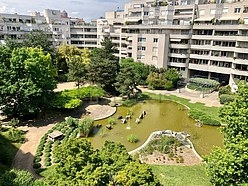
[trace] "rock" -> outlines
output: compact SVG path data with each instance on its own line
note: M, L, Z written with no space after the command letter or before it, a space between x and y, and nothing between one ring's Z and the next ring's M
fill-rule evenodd
M195 124L195 126L200 127L202 127L202 123L198 122Z
M97 124L96 128L97 127L98 128L102 127L102 124Z
M118 119L122 119L123 118L120 114L117 118Z
M145 115L146 115L146 111L142 111L142 114Z
M140 119L136 118L136 121L135 121L138 125L140 123Z
M127 115L126 118L127 119L131 119L131 115Z
M126 119L121 119L121 122L124 124L127 122Z
M109 123L107 126L106 124L106 128L110 130L112 129L112 127Z
M144 115L142 114L140 114L139 119L143 119Z

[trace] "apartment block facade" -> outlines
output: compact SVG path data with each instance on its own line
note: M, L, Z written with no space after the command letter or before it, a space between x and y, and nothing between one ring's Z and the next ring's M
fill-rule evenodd
M224 84L234 85L236 80L240 79L248 81L248 0L210 0L133 0L125 5L124 10L118 10L105 13L105 18L98 19L89 23L85 23L83 19L73 18L69 18L65 11L54 10L46 9L42 15L35 13L30 16L14 14L0 14L0 42L3 42L4 38L9 37L16 39L22 39L26 33L34 29L43 30L50 34L56 46L60 45L62 42L74 45L80 48L88 48L92 49L100 46L101 41L106 37L110 37L117 48L115 55L121 58L126 58L131 57L135 60L158 67L169 68L176 68L181 72L184 78L197 77L202 77L215 79Z
M91 23L85 23L84 19L74 18L69 18L67 12L58 10L45 9L42 16L39 12L30 13L32 15L7 14L0 14L0 44L3 43L6 38L16 39L21 41L25 36L25 35L33 30L41 30L50 35L54 45L57 46L61 45L63 43L72 44L80 48L86 48L86 47L91 49L97 47L97 43L98 41L97 36L97 32L96 21L92 21Z

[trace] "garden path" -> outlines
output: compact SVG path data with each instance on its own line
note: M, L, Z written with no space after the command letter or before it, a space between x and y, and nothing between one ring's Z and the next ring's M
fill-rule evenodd
M142 87L138 87L143 91L141 92L146 92L158 94L167 95L175 95L175 96L187 99L189 99L191 103L197 103L195 102L203 103L207 106L213 107L211 106L220 107L221 107L220 100L219 102L218 92L213 92L209 94L204 94L204 96L202 99L201 94L201 93L193 91L189 91L184 88L180 88L180 93L178 89L176 90L171 91L161 90L150 90L146 88Z
M30 172L34 177L35 178L41 178L40 176L36 174L32 166L33 166L33 164L34 156L40 140L43 135L50 129L54 126L54 124L50 124L46 126L37 127L33 126L29 127L28 126L18 127L22 130L27 131L26 136L27 142L23 143L17 152L13 161L12 166L12 167L17 169L26 170Z

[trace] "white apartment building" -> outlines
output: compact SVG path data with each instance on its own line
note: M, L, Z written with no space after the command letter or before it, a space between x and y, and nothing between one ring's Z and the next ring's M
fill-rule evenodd
M97 32L96 21L92 21L91 23L85 23L84 19L74 18L69 18L67 12L58 10L45 9L42 16L39 12L30 13L32 15L7 14L0 14L0 44L3 44L5 39L8 37L13 39L22 40L26 34L33 30L42 30L51 35L51 38L55 46L59 46L63 43L72 44L81 48L87 48L91 49L97 47L98 38L97 37Z
M170 0L166 1L162 0L134 0L125 5L125 9L122 11L106 12L105 19L98 20L98 27L102 27L98 31L99 38L106 36L110 36L118 49L116 55L121 58L132 57L134 60L164 68L177 68L182 74L186 78L197 76L216 79L223 83L232 85L236 79L243 79L248 81L248 0L226 0L224 4L219 0L215 1L201 0Z
M248 0L225 0L225 4L222 0L133 0L126 4L124 10L119 10L105 13L105 18L98 19L89 23L85 23L83 19L73 18L69 18L66 12L64 11L46 9L42 15L35 13L30 16L14 14L0 14L0 42L3 42L5 37L9 37L17 39L22 39L26 33L34 29L41 29L51 34L55 45L59 45L63 42L74 45L80 48L91 48L100 47L100 43L104 37L110 37L117 48L115 55L121 58L133 57L135 61L139 61L159 67L168 68L175 68L179 70L185 78L196 76L216 79L223 83L233 85L236 79L243 79L248 81Z

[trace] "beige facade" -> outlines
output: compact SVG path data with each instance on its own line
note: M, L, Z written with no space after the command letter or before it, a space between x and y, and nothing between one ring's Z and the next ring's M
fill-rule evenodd
M132 57L136 61L140 61L144 63L166 68L176 68L181 71L183 77L188 78L193 76L197 76L216 79L225 84L229 83L231 85L235 83L235 79L243 79L248 80L248 0L233 1L229 0L221 4L221 0L213 1L209 1L201 0L197 1L191 0L165 1L141 0L134 0L125 5L125 10L121 12L107 12L105 18L101 20L105 22L105 29L97 34L102 38L108 36L112 39L118 49L116 55L121 58Z
M168 68L175 68L179 70L185 78L197 76L217 79L224 84L234 84L236 79L244 79L248 81L248 0L227 0L223 4L221 0L170 0L166 1L158 0L133 0L126 4L123 11L106 12L105 17L92 22L88 24L81 19L68 18L67 13L56 10L45 10L43 15L36 13L31 16L12 14L0 14L0 39L1 43L7 35L12 38L21 39L27 33L33 29L40 29L52 34L55 45L59 45L63 42L74 45L80 48L91 48L99 47L102 40L106 37L110 37L117 49L115 55L121 58L133 57L135 61L139 61L159 67Z

